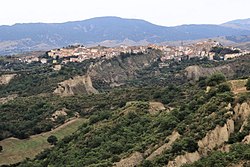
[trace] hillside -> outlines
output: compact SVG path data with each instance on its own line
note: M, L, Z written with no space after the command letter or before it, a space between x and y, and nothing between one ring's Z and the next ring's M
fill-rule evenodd
M0 87L0 145L4 147L0 154L7 158L0 159L0 164L9 164L25 160L12 166L24 167L35 166L62 166L66 165L79 166L130 166L180 166L187 163L194 166L214 166L210 163L211 159L214 164L222 162L227 166L247 163L248 158L249 112L250 95L245 86L246 80L250 75L250 62L249 55L242 56L235 59L223 61L211 61L205 58L201 59L168 60L163 67L160 58L163 52L152 49L145 54L124 54L108 59L103 58L89 59L79 63L62 64L61 70L54 70L54 64L30 63L32 64L19 63L8 57L1 59L0 69L4 71L1 80L9 82L1 82ZM73 133L70 129L65 138L58 136L59 142L50 148L41 152L43 148L51 147L44 141L54 129L76 118L80 117L87 121L77 124L79 128ZM27 156L27 160L17 155L18 148L39 142L42 141L35 153ZM5 141L10 141L13 137L18 138L14 149L10 149ZM220 162L215 157L219 155L223 158ZM28 153L29 149L25 147L23 154ZM37 140L33 140L33 135L38 136ZM239 152L243 152L244 156L240 156ZM13 160L10 156L17 156ZM62 91L54 91L58 89Z
M186 25L171 27L158 26L143 20L130 19L126 19L115 17L101 17L80 21L48 24L40 23L18 24L10 26L0 26L0 55L18 53L36 50L46 50L78 43L86 45L92 45L97 43L110 45L123 44L134 44L136 41L144 44L151 43L157 43L166 41L189 40L201 39L222 36L230 36L249 35L250 31L217 25Z

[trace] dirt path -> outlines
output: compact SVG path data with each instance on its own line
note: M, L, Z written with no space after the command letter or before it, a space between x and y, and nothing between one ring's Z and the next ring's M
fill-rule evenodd
M56 132L70 125L71 124L72 124L80 119L81 118L76 118L72 119L69 121L61 125L56 128L51 130L52 131L45 132L38 134L30 136L30 138L35 138L39 136L47 136L47 134L51 134Z

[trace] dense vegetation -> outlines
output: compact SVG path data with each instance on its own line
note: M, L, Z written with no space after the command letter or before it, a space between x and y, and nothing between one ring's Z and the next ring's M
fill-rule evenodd
M145 102L140 101L125 105L121 104L118 108L112 110L104 104L103 108L107 108L107 110L99 110L89 115L89 123L84 124L78 131L78 132L62 141L59 141L55 148L38 155L36 160L31 162L24 162L23 166L44 166L48 165L57 166L61 166L64 164L70 164L74 166L110 166L115 162L135 151L144 152L151 146L165 140L166 136L170 135L174 129L184 136L175 142L171 150L167 150L163 155L157 157L155 161L151 162L154 166L161 166L165 164L174 157L183 153L183 151L192 152L198 150L197 141L204 137L209 130L213 129L218 125L224 125L227 118L224 114L228 111L224 109L227 104L234 101L233 96L228 89L220 89L226 79L219 74L217 74L204 80L206 85L216 81L216 83L209 93L205 93L205 86L199 87L198 84L204 81L200 80L197 84L192 85L175 86L171 85L154 93L153 88L146 90L152 93L144 93ZM149 111L149 104L147 101L154 97L154 100L162 101L165 104L175 108L172 112L163 111L153 116ZM132 99L123 98L128 102ZM213 119L209 116L214 112ZM164 99L172 99L170 101Z
M170 148L152 161L143 161L141 166L163 166L176 157L187 152L194 152L198 150L198 142L211 130L218 126L223 126L231 116L226 108L230 102L232 105L249 100L249 94L240 95L236 97L231 91L231 87L227 82L227 77L220 73L205 77L200 77L198 81L188 81L183 72L187 66L197 64L206 67L213 67L225 64L228 62L212 62L205 59L194 59L181 62L172 60L168 62L169 67L159 68L158 61L147 68L137 72L137 78L127 81L125 85L112 89L107 89L96 95L81 95L69 97L53 96L51 93L57 83L76 75L82 75L91 61L82 63L72 63L65 66L58 72L52 70L50 66L35 67L28 67L34 70L21 73L8 85L0 87L1 96L7 96L14 93L20 94L16 99L0 105L0 140L10 137L27 138L31 135L44 132L64 123L68 118L72 118L77 113L88 120L72 135L58 141L53 137L48 138L48 142L56 146L41 153L33 160L27 160L15 166L44 166L109 166L134 152L144 153L159 144L168 142L166 137L177 131L181 136ZM235 143L241 141L246 136L250 128L246 127L242 133L234 133L227 144L233 144L233 149L228 153L212 152L211 156L200 160L195 165L200 166L204 163L209 167L211 161L220 163L215 157L222 156L222 162L227 164L241 160L246 160L249 153L247 148L244 153L244 159L233 155L238 153L244 147ZM235 72L234 79L247 77L250 73L248 66L249 61L247 57L237 60L229 60ZM152 113L150 104L151 100L163 103L166 109ZM68 115L54 120L50 119L54 112L65 108ZM158 76L153 74L159 72Z

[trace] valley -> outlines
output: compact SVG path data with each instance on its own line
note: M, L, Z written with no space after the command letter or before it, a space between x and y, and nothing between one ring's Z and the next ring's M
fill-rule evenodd
M250 0L167 0L142 1L136 0L84 0L62 0L58 1L46 0L9 0L1 1L0 20L0 167L250 167L250 17Z
M14 57L7 57L3 59L1 69L4 74L0 76L4 78L0 87L1 99L4 99L0 106L1 145L3 149L1 153L1 163L24 167L35 166L62 166L66 164L76 166L148 166L171 166L194 165L209 161L221 151L230 156L235 150L228 149L236 147L240 150L248 135L248 119L250 94L246 87L250 73L250 61L248 52L230 59L209 60L209 53L217 48L212 45L208 45L207 52L201 53L197 43L195 56L184 59L185 55L171 59L165 59L167 50L162 50L158 48L151 48L144 53L137 54L133 53L124 53L110 58L102 57L91 58L78 62L59 63L68 56L57 59L44 54L37 58L47 59L47 63L37 62L22 62ZM247 164L247 158L236 157L231 160L225 160L225 164L229 166L235 163ZM53 148L46 140L52 134L58 137L58 141ZM214 51L221 56L225 56L228 51L227 47L219 46L222 48ZM24 156L19 155L27 155L31 159L24 160ZM59 64L61 68L54 68ZM71 123L66 121L73 119ZM54 64L53 60L58 60Z

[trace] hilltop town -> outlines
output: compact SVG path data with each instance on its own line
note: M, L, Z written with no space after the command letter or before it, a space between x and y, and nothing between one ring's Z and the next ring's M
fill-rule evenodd
M46 56L39 57L35 56L30 56L18 57L18 60L25 63L40 62L44 64L48 63L48 59L52 59L53 64L65 64L69 62L83 62L84 60L91 59L101 58L110 59L117 56L125 54L130 54L135 55L142 54L146 54L152 49L156 50L160 50L162 52L161 61L164 62L170 60L175 60L180 61L195 58L206 58L210 60L226 60L235 58L250 53L246 50L242 50L238 48L230 47L225 47L218 42L211 40L207 40L209 41L204 41L193 44L186 45L182 46L176 46L158 45L152 44L145 46L128 46L122 45L118 47L106 47L102 46L90 47L86 47L82 45L70 45L66 47L51 50L46 52ZM60 59L60 63L58 61Z

